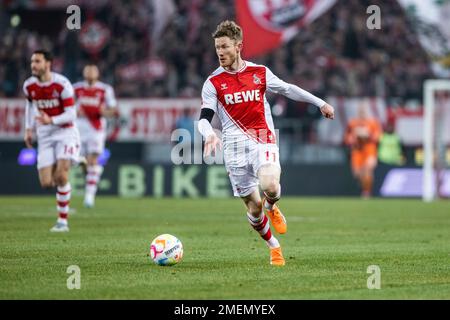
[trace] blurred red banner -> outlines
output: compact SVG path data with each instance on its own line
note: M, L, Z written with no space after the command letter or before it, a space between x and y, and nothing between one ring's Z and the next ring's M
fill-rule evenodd
M189 109L192 116L193 121L198 119L201 103L200 98L172 99L163 99L151 98L149 99L118 99L118 108L120 113L121 121L120 125L114 127L112 132L108 129L108 139L122 142L169 142L177 120L183 113L185 109ZM25 128L25 98L19 98L9 99L7 98L0 98L0 141L23 141L23 136Z
M309 24L333 6L336 0L235 0L237 20L238 24L242 27L244 34L244 44L243 53L244 57L249 58L263 54L279 46L283 43L287 42L295 36L302 26Z

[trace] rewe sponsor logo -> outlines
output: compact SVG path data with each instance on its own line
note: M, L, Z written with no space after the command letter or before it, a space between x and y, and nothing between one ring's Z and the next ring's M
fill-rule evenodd
M100 97L96 96L97 97L80 97L79 100L80 105L98 106L100 103Z
M260 92L259 90L249 90L241 92L236 92L232 94L224 94L225 104L229 105L230 104L235 104L244 102L257 101L261 101L261 97Z
M59 107L60 103L59 104L59 99L38 99L40 100L35 100L36 106L40 109L45 109Z

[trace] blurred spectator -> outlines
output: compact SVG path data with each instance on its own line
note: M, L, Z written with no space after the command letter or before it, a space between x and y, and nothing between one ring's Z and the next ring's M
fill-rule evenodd
M118 97L199 97L204 80L218 65L210 34L222 19L235 19L234 0L173 0L176 9L157 44L152 43L153 0L124 1L126 0L102 1L96 6L83 7L82 23L92 18L106 27L110 34L104 47L98 54L88 54L79 43L79 31L68 31L65 25L66 11L26 9L17 3L1 10L0 53L0 96L14 97L21 95L21 84L29 74L29 56L33 50L43 46L55 53L55 70L64 73L73 82L82 79L82 66L89 62L98 64L105 81L114 85ZM289 42L265 56L249 59L255 62L267 64L280 78L298 85L318 96L378 96L403 100L422 98L422 81L432 76L428 58L420 44L402 9L396 1L341 0L316 21L304 28ZM313 130L315 122L321 115L307 106L289 102L282 118L305 116L302 126L308 131ZM378 4L382 9L382 30L366 29L367 5ZM165 68L164 74L155 76L148 62L152 59L159 59L158 67ZM17 13L23 17L19 25L13 26L9 23L11 16ZM307 141L315 134L305 131L302 135ZM140 76L135 74L146 71Z
M14 96L20 94L20 84L27 75L29 54L38 46L47 47L61 60L63 71L73 82L81 78L81 67L92 58L97 59L108 82L112 82L117 89L117 95L122 97L135 96L142 97L155 96L154 91L172 96L199 95L203 81L217 65L214 48L211 44L210 35L217 23L223 19L234 19L234 1L218 0L209 1L203 0L174 1L177 9L173 18L165 30L155 55L164 60L168 68L175 68L177 75L164 89L150 79L142 79L130 85L115 72L119 68L148 58L151 54L150 36L152 21L152 1L107 1L106 5L88 9L88 15L105 24L111 33L108 44L97 57L89 56L77 42L77 32L67 31L62 18L60 32L37 33L32 28L35 22L22 19L22 24L17 27L7 26L0 35L0 63L7 67L0 75L0 96ZM401 8L395 1L371 1L383 7L382 30L368 30L365 25L367 1L337 1L335 6L315 22L303 30L289 43L274 51L266 57L251 60L265 60L277 75L289 81L294 80L306 89L322 95L373 96L378 94L374 79L379 79L384 83L383 94L390 96L417 99L421 97L423 80L431 75L427 57L417 42ZM1 14L8 19L13 13L7 11Z
M186 139L186 141L184 141L183 137L180 137L179 142L182 142L189 143L194 140L194 129L195 131L194 125L194 121L192 117L191 116L191 112L189 108L185 108L183 111L182 115L176 120L176 129L184 129L188 131L190 139Z
M402 165L405 163L405 159L402 153L402 147L400 137L396 134L394 125L392 122L388 122L385 130L381 136L379 142L378 159L382 162L386 164L393 165Z

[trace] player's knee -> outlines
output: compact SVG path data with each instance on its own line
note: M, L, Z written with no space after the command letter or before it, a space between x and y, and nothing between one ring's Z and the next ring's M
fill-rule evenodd
M49 189L53 187L54 187L53 181L50 179L48 180L40 180L41 187L45 189Z
M54 180L55 180L56 185L61 186L66 185L68 181L68 174L65 172L60 172L56 171L55 174Z
M259 217L262 211L262 205L261 208L256 208L256 207L252 209L249 210L249 212L252 216L257 217Z
M256 217L257 217L261 214L262 210L262 202L260 201L256 201L258 202L252 202L252 203L248 205L248 210L250 214Z
M267 195L272 196L276 196L278 193L279 183L278 179L277 179L273 177L268 177L265 179L261 179L260 184L261 188Z
M258 173L260 186L263 191L268 194L275 194L275 196L278 192L279 187L280 169L277 167L272 165L268 165L260 168L259 175Z
M95 156L90 156L88 157L87 158L87 162L88 166L96 166L98 163L97 156L93 157Z

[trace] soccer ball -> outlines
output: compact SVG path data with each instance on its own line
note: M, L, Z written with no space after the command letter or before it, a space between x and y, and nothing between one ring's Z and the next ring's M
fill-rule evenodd
M181 261L183 254L183 248L182 244L180 240L174 236L169 234L163 234L156 237L152 242L150 248L150 256L154 263L161 266L169 266L174 265Z

